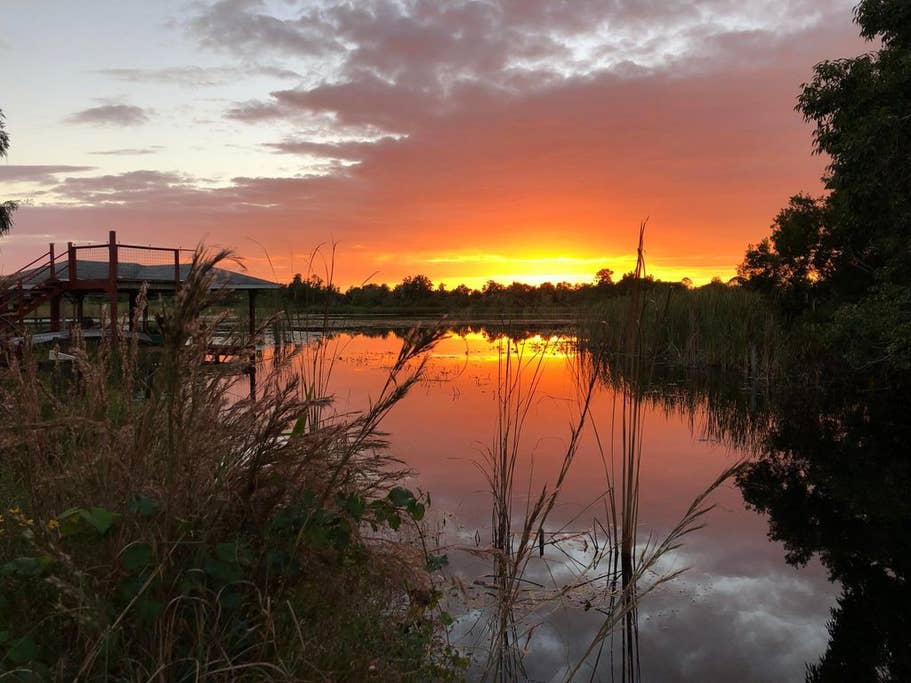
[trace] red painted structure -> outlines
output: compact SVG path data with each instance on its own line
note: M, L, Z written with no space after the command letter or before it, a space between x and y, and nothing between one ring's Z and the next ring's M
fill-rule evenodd
M109 301L109 321L116 321L120 294L128 294L130 308L129 325L133 324L133 312L139 290L145 286L148 292L176 292L189 271L190 263L181 263L181 256L190 252L179 248L147 246L117 243L116 231L110 231L107 243L77 245L69 241L65 253L58 253L54 244L50 244L48 251L5 278L0 278L0 335L22 330L27 316L45 304L49 304L51 332L60 332L62 323L61 303L65 295L75 303L75 321L83 321L82 299L89 294L106 295ZM280 288L274 283L228 271L217 270L220 287L229 290L247 290L249 299L250 333L255 333L255 297L258 290ZM154 265L124 262L123 255L154 261ZM115 323L109 327L116 334L118 327Z

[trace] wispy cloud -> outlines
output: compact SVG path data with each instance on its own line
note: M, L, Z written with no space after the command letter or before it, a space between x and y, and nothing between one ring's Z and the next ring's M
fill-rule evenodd
M166 148L161 145L152 145L152 146L137 148L122 148L106 150L101 150L89 152L89 154L95 155L112 156L131 156L155 154Z
M66 123L79 124L84 124L100 126L119 126L123 127L139 125L146 123L150 120L150 111L137 106L121 104L106 104L89 108L76 112L65 119Z
M94 167L88 166L60 165L0 165L0 180L7 182L28 182L47 185L59 182L55 176L63 174L80 173L95 170Z
M216 67L182 66L143 69L137 68L112 68L99 70L95 72L123 82L134 83L154 83L174 85L191 88L220 86L233 83L241 79L256 77L267 77L282 80L299 80L302 76L294 70L274 66L254 64L252 65Z

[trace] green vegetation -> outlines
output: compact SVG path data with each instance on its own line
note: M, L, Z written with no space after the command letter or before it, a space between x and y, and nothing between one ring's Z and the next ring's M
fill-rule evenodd
M276 374L262 383L261 396L252 400L235 388L244 364L205 364L213 327L199 316L212 302L212 268L224 254L207 259L197 255L189 280L159 322L165 339L154 369L141 362L135 338L105 343L92 352L77 341L74 362L41 369L29 349L9 357L0 385L0 473L4 497L0 530L0 671L7 680L435 680L455 677L464 661L448 644L431 573L443 560L406 541L403 530L418 532L429 499L401 487L394 459L384 454L381 420L422 376L422 355L440 338L438 329L416 330L406 338L385 387L366 412L327 418L322 410L329 403L320 385L305 377Z
M12 214L17 207L17 203L12 201L2 201L0 204L0 236L6 234L12 226ZM2 110L0 110L0 160L7 156L9 145L9 136L5 129L5 120Z
M776 218L771 237L748 249L739 274L745 286L765 293L778 300L806 337L818 342L805 347L799 362L824 355L837 374L874 373L883 384L892 384L900 376L907 380L911 360L911 163L911 7L902 0L862 0L854 12L862 37L879 43L878 49L858 57L824 62L816 66L812 80L804 85L796 107L814 127L815 150L831 159L824 181L829 194L817 199L798 194Z
M474 315L504 315L513 318L545 314L559 314L586 309L606 298L628 295L635 279L634 273L626 273L617 283L612 280L613 271L605 268L598 271L592 283L543 283L537 286L516 282L506 285L490 279L481 289L471 289L464 285L449 290L441 283L437 286L425 275L408 276L392 287L386 284L366 284L341 291L332 283L329 274L324 278L314 273L306 277L298 275L283 290L284 306L291 311L321 310L329 309L336 313L352 313L453 314L468 318ZM645 282L682 290L687 287L682 283L660 283L649 277Z
M621 355L627 352L625 342L630 307L636 305L639 340L646 348L642 350L661 368L703 372L721 372L729 376L769 380L778 374L785 340L778 311L760 293L718 283L691 290L685 290L660 283L644 283L635 305L631 296L608 299L594 308L591 316L584 322L580 335L584 345L610 355Z

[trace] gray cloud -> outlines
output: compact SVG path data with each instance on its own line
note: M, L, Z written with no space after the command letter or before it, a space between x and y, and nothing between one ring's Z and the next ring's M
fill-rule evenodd
M171 67L156 69L122 68L103 69L96 72L120 81L132 83L157 83L177 85L185 87L212 87L228 84L246 78L264 76L284 80L300 79L300 74L292 70L268 65L250 65L246 66L205 67L193 66Z
M66 123L108 126L131 126L143 124L150 120L150 112L140 107L121 104L108 104L89 108L75 113L65 119Z
M94 167L86 166L60 165L0 165L0 180L11 182L22 181L48 185L58 182L55 176L59 174L84 172L94 170Z
M114 156L131 156L155 154L164 149L164 146L160 145L154 145L149 147L137 148L122 148L106 150L101 150L89 152L89 154L95 155Z
M356 140L348 140L340 142L329 142L301 139L288 139L274 143L267 143L265 146L277 153L304 155L334 159L357 160L369 152L375 152L381 144L394 144L398 138L390 136L384 136L378 139Z
M684 0L672 4L661 0L584 0L556 3L543 0L494 0L490 2L438 2L434 0L366 0L357 4L332 0L272 15L263 0L220 0L201 9L186 25L201 44L227 52L280 52L308 61L320 75L294 88L271 91L268 97L236 103L225 111L226 118L252 123L286 119L292 122L306 115L330 115L340 126L373 126L389 134L412 135L427 129L440 117L456 115L480 106L494 110L518 100L580 84L605 81L606 75L622 80L640 80L660 76L676 79L741 69L745 78L758 67L779 58L797 36L848 16L850 0L770 0L761 4L724 0Z
M333 27L322 16L320 9L304 10L297 19L288 20L274 17L264 12L266 5L262 0L220 0L205 8L188 22L188 27L199 39L202 44L212 48L244 53L257 53L265 47L270 50L295 54L323 54L344 48L334 37Z
M141 205L145 203L158 204L165 206L179 199L182 203L196 193L204 193L194 187L194 179L176 173L147 170L140 170L120 174L78 178L69 176L52 190L55 194L73 202L96 205L115 204Z

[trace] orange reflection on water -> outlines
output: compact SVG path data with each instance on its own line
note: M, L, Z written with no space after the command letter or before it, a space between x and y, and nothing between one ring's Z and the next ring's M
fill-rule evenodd
M825 647L827 611L834 602L834 589L815 560L799 573L785 563L782 548L766 539L766 519L746 509L738 488L729 482L711 495L717 506L705 520L708 526L685 538L683 546L668 557L662 571L670 572L690 567L682 577L657 589L638 608L644 680L727 680L730 671L781 672L779 679L801 677L805 662L815 660ZM507 347L524 358L522 385L529 388L535 366L541 373L522 436L513 504L520 521L528 498L554 482L579 412L576 359L572 337L533 336L521 343L470 333L448 335L428 356L425 380L394 408L381 427L388 433L391 452L415 471L407 486L432 493L430 525L446 517L448 542L490 544L491 498L483 472L486 451L494 448L498 407L498 384ZM716 477L744 454L730 447L703 438L700 428L704 413L683 414L645 403L642 455L639 486L639 543L663 536ZM593 528L595 518L608 527L604 502L614 455L619 464L620 405L613 390L601 385L592 397L590 419L548 526L574 532ZM329 386L338 414L365 409L378 394L402 342L396 335L342 334L323 342L333 365ZM563 640L568 653L588 642L598 617L576 611L542 625L541 642ZM565 651L532 647L526 661L535 679L549 680L567 660ZM450 571L468 584L490 572L487 563L450 549ZM548 550L548 562L561 562L559 555ZM775 680L758 676L746 680ZM306 353L294 362L305 363ZM597 446L596 430L604 450Z

